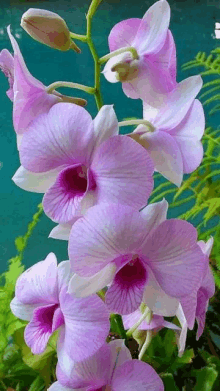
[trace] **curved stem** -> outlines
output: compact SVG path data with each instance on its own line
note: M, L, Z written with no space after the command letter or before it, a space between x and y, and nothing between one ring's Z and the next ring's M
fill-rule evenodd
M137 52L135 48L131 47L126 47L114 51L104 56L99 59L99 63L102 64L107 61L111 58L115 56L126 52L130 52L132 55L133 59L138 59L139 57Z
M138 359L141 360L145 353L145 352L150 344L151 343L152 335L152 330L148 330L147 332L147 336L145 341L143 345L139 354Z
M145 319L147 316L151 311L147 306L139 320L128 330L126 334L128 338L129 337L132 336L133 333Z
M82 35L71 32L70 31L70 36L71 38L79 40L83 42L87 42L87 37L86 35Z
M103 105L103 100L101 95L100 86L100 72L101 72L99 60L94 44L92 40L91 32L92 26L92 18L94 15L98 6L101 2L101 0L93 0L91 4L90 5L88 12L86 16L87 20L87 34L86 36L88 45L90 49L95 65L95 91L94 93L98 110L100 110Z
M77 89L82 90L90 94L95 94L95 88L91 87L90 87L76 83L68 82L58 81L53 83L46 88L47 93L52 93L53 90L60 87L64 87L73 88Z

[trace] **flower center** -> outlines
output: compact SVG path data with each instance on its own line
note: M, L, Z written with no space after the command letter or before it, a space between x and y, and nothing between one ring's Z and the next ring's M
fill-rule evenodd
M34 312L34 316L35 320L39 325L42 331L46 333L52 333L63 324L64 324L64 320L63 315L60 309L58 304L53 304L46 306L37 308Z
M117 76L116 74L117 79L121 82L125 82L130 81L136 78L137 77L139 72L138 61L136 60L130 61L132 60L128 60L125 62L120 62L113 67L112 68L111 70L114 72L117 72Z
M142 262L138 256L139 255L133 255L130 261L123 266L118 272L115 277L116 282L119 282L125 286L128 286L135 285L138 283L145 283L147 278L147 272Z

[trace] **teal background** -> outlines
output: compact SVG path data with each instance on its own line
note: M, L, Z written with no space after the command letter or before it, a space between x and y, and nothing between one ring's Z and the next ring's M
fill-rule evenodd
M57 13L64 18L71 31L80 34L85 34L85 16L90 2L82 0L34 1L0 1L0 51L4 48L13 51L5 29L10 23L12 32L16 37L28 68L33 75L47 85L57 80L72 81L93 86L93 62L86 44L78 42L83 52L78 55L72 51L63 53L45 46L33 40L20 28L20 20L23 13L29 8L38 8L47 9ZM26 232L27 226L42 199L42 195L26 192L20 189L12 182L11 178L20 165L16 145L16 140L12 122L12 104L5 94L9 84L1 72L0 77L1 88L0 101L0 129L1 134L0 149L0 182L1 186L0 211L0 273L6 269L8 259L16 254L14 239ZM170 1L171 11L171 22L170 26L177 46L178 72L178 81L197 73L197 71L181 72L181 65L194 58L198 51L204 51L208 53L214 48L220 46L219 41L214 38L215 22L220 22L220 0L199 1L187 0L185 1ZM94 42L100 57L108 52L107 37L112 27L118 22L126 18L141 17L155 1L131 0L103 0L94 19L93 26L93 32ZM24 257L24 262L27 267L46 257L49 252L54 251L59 261L67 259L67 242L52 239L48 239L48 234L55 225L44 214L29 241ZM123 93L120 84L110 84L102 77L102 91L105 104L113 104L119 120L132 116L142 118L142 108L141 101L128 99ZM98 113L93 97L75 90L73 94L84 97L88 100L87 109L93 117ZM216 128L219 127L219 114L216 114L207 121ZM70 90L63 90L58 90L70 95Z

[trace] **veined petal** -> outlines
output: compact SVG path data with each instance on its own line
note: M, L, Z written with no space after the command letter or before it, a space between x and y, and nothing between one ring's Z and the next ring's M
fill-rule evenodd
M57 260L55 254L49 253L45 260L37 263L20 275L16 283L15 294L18 300L25 304L50 304L58 303L58 297L57 274Z
M37 304L24 304L21 302L15 297L14 297L10 304L10 308L13 314L18 318L24 320L29 321L31 320L33 315L33 311L41 305Z
M170 20L170 8L168 2L165 0L160 0L153 4L148 10L143 17L135 38L132 44L138 51L139 55L159 52L165 41Z
M179 357L181 357L185 349L185 346L187 334L187 323L182 307L180 303L176 315L181 325L181 330L179 333L178 330L176 332L178 336L177 342L178 344L179 353Z
M175 315L179 305L179 301L175 298L168 295L163 291L158 283L151 270L149 268L148 270L149 277L148 279L148 283L145 289L143 297L143 301L153 312L155 314L163 316L173 316Z
M89 276L93 275L105 267L109 263L122 254L129 254L135 252L139 248L143 241L145 230L143 226L143 220L139 213L133 209L124 205L110 204L100 204L89 209L83 218L79 219L73 226L70 235L68 253L69 251L69 257L73 271L83 277Z
M161 288L169 295L177 298L186 296L194 290L198 289L201 283L206 266L205 257L197 244L197 231L191 224L185 221L175 219L171 219L163 222L152 234L147 240L142 247L143 254L149 259L148 263Z
M59 381L54 382L49 388L48 391L78 391L76 388L75 390L71 387L72 388L68 388L64 386L63 387ZM87 391L85 390L80 390L83 391Z
M109 263L109 264L105 266L102 270L91 277L82 277L78 276L80 275L74 274L69 283L68 289L68 293L70 294L74 294L75 297L85 297L95 293L102 289L106 286L111 283L114 277L116 269L116 267L114 263Z
M214 238L213 237L209 237L211 238L206 242L202 241L202 240L197 242L204 254L205 254L209 257L210 256L214 241Z
M97 148L100 144L106 140L111 137L119 134L119 130L118 121L115 112L113 108L113 105L104 105L99 111L93 122L94 122L94 137L96 138L95 145L96 150Z
M70 280L73 274L71 270L70 263L69 261L63 261L59 263L57 268L58 280L58 290L60 293L61 289L65 286L68 286Z
M13 101L14 97L13 85L14 83L14 59L13 57L7 49L3 49L0 53L0 68L8 79L9 85L9 89L6 93L10 100Z
M194 290L191 294L181 298L180 303L184 313L184 315L187 321L187 325L190 330L192 330L194 326L195 320L196 311L197 303L197 290Z
M92 163L91 168L94 173L96 180L98 192L98 203L102 202L111 203L119 203L131 206L136 209L139 209L146 204L153 188L153 165L150 157L142 147L128 136L114 136L107 140L96 150Z
M64 348L72 360L79 361L86 359L97 351L103 344L108 334L110 325L109 322L109 314L103 301L98 297L94 295L87 298L76 299L67 293L67 288L63 288L60 293L60 307L65 319L65 335Z
M183 165L182 156L178 145L174 138L166 132L160 131L156 131L150 134L146 132L140 135L140 141L147 150L148 151L156 169L158 171L166 178L178 186L180 186L182 181L183 175Z
M204 132L205 128L205 124L204 111L202 106L200 102L196 99L193 103L191 107L186 115L180 124L169 132L174 138L178 145L182 155L183 163L183 169L184 173L190 173L196 170L196 169L200 164L202 160L203 156L203 148L202 143L200 140Z
M43 114L37 118L31 125L28 132L23 137L20 149L20 157L22 165L28 170L39 173L48 171L62 165L87 164L90 158L94 142L93 123L90 114L83 108L74 104L68 103L60 103L53 106L47 114Z
M45 193L54 183L59 172L62 168L51 170L47 172L41 173L31 173L33 172L27 170L22 166L21 165L12 178L12 179L16 185L24 190L34 192L41 193Z
M153 230L157 228L162 222L166 220L167 216L168 206L169 206L167 201L166 201L164 197L163 200L159 202L150 204L143 208L140 212L141 217L145 220L146 224L146 231L149 232L145 235L147 236L150 234L152 234Z
M192 76L180 82L173 91L168 94L166 99L158 114L157 118L155 119L154 124L158 129L170 131L170 130L175 128L184 118L191 106L196 96L199 92L202 87L202 79L200 75ZM147 119L147 113L145 112L144 118Z
M147 391L145 390L154 391L164 391L164 387L162 381L155 371L150 365L138 360L134 359L135 360L126 361L115 370L112 381L112 388L116 391Z
M132 42L133 42L136 35L138 29L141 23L141 19L137 18L131 18L122 21L116 24L112 29L109 35L108 40L110 51L114 51L118 49L123 47L132 46Z
M66 224L59 224L53 228L49 235L50 238L64 240L69 240L69 237L72 226L72 224L68 223L64 223ZM80 217L76 216L75 221Z

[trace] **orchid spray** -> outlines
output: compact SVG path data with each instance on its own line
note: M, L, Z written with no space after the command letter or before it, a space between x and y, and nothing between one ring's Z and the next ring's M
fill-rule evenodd
M51 253L43 260L36 259L37 263L25 271L19 269L14 295L9 305L17 326L13 338L18 341L20 330L23 337L22 356L25 363L36 369L26 357L26 351L42 368L42 363L51 360L44 377L44 389L51 391L161 391L175 386L171 372L164 374L162 353L160 357L161 366L152 358L159 337L169 360L189 364L195 354L189 349L185 351L187 330L192 330L196 320L198 325L197 340L202 335L209 301L216 291L209 259L214 239L209 236L199 242L197 229L185 218L168 218L169 197L152 197L161 187L154 184L155 177L161 174L174 189L176 195L182 191L183 174L195 173L202 161L204 153L202 139L206 127L202 105L196 97L202 87L202 78L198 74L176 83L176 47L170 28L170 6L166 0L158 0L147 10L142 19L132 18L120 22L113 27L108 38L110 52L100 58L92 39L92 22L101 0L92 0L86 16L87 29L85 36L70 31L66 23L58 14L46 10L30 8L22 17L21 26L33 39L60 51L74 50L76 55L81 52L81 41L89 46L94 62L94 86L82 85L76 82L57 81L47 86L29 73L18 44L9 25L7 30L14 54L3 48L0 54L0 67L9 81L8 97L13 103L13 122L16 135L20 165L12 179L23 190L44 194L41 207L47 216L57 224L48 235L54 239L66 241L69 259L58 264L55 254ZM143 107L143 118L119 121L113 106L104 104L100 86L103 76L111 83L119 82L131 105L134 99L138 99ZM98 114L92 119L84 99L61 94L57 91L61 86L83 91L95 97ZM125 135L119 134L122 126L135 126L134 130ZM42 383L36 383L30 390L41 389Z

